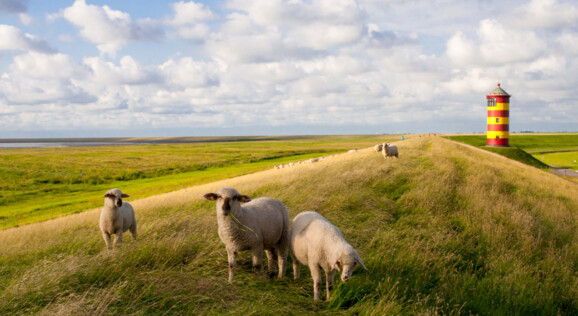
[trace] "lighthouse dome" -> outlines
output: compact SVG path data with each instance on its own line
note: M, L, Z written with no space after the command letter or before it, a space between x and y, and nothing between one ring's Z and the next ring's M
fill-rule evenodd
M490 93L487 95L504 95L509 96L509 95L506 91L502 89L500 83L498 83L496 88Z

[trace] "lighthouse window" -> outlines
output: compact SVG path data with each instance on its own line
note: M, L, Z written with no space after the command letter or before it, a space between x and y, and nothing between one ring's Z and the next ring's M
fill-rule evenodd
M488 107L492 107L496 106L496 98L489 98L487 101L487 105Z
M498 136L496 136L496 140L499 140L501 138Z
M500 122L500 118L496 118L496 123L499 123Z

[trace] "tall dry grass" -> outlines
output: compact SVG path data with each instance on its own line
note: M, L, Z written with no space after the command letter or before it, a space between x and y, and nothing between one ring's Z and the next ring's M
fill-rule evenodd
M140 238L132 244L127 237L123 247L110 253L106 251L98 229L98 210L0 232L0 314L7 314L203 314L355 314L384 315L393 314L570 315L578 313L578 239L578 186L557 176L484 152L471 149L441 138L416 138L397 143L402 158L386 160L368 148L353 154L345 154L317 163L239 177L132 202L136 209ZM281 281L251 272L250 256L243 252L239 257L239 271L233 284L227 284L226 252L217 235L214 205L202 199L202 195L223 186L232 186L253 197L268 196L280 199L288 206L292 218L301 211L316 210L341 228L348 241L357 248L369 270L358 270L347 284L337 282L332 301L316 303L312 301L312 285L306 268L300 280L293 281L291 273Z

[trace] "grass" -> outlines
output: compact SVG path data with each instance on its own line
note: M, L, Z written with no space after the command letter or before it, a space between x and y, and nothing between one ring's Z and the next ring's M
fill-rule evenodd
M251 174L131 202L136 207L140 238L112 252L106 251L97 227L98 210L90 211L36 224L0 231L0 243L4 245L0 257L0 314L64 314L68 315L121 314L188 314L211 315L217 314L370 315L472 315L577 315L578 309L578 186L552 174L472 149L438 137L421 138L397 142L402 158L386 160L368 149L327 159L318 163ZM339 227L347 239L360 253L369 271L357 270L349 283L336 282L332 300L314 303L312 284L307 267L302 269L302 278L294 282L290 268L286 279L272 279L251 272L249 253L240 252L238 270L233 284L228 285L226 252L217 234L214 204L202 199L202 194L226 185L252 197L265 196L278 198L288 206L291 218L303 210L318 211Z
M447 138L482 148L482 149L500 154L511 159L516 160L534 167L539 168L560 167L578 170L578 165L573 162L578 159L578 134L574 133L566 134L542 134L538 135L530 134L516 134L510 135L510 147L486 147L486 135L466 135L448 136Z
M182 144L52 148L14 149L0 149L0 198L0 229L36 222L101 206L103 193L115 186L135 197L143 197L268 169L277 164L306 159L368 146L393 139L393 136L373 135L344 135L340 136L303 136L282 140L241 140L233 142L213 142Z
M542 160L545 163L552 166L569 169L578 170L578 151L573 151L569 152L559 152L544 154L535 154L534 156L538 159Z

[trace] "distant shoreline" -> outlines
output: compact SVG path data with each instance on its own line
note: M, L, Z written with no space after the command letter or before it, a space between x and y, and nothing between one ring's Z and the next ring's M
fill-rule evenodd
M280 135L276 136L212 136L162 137L112 137L90 138L8 138L0 139L0 143L24 143L33 142L37 143L52 142L104 142L143 143L176 143L226 141L237 141L274 140L278 140L302 138L313 138L321 136L344 136L342 135Z
M0 149L33 148L64 147L95 146L141 145L164 144L177 144L196 143L219 142L263 141L268 141L298 139L306 139L319 137L321 135L291 135L289 136L217 136L195 137L130 137L108 138L37 138L7 139L0 139ZM329 136L338 136L336 135L326 135Z

